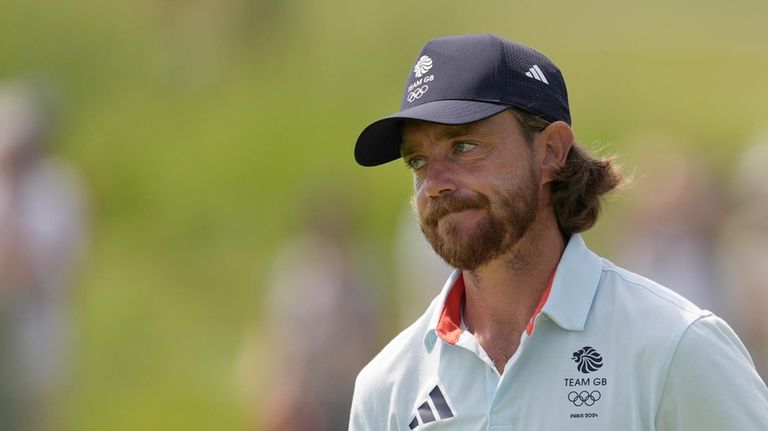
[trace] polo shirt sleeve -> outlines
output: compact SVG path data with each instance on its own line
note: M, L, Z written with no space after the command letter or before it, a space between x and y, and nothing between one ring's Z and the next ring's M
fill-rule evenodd
M365 370L358 375L356 380L350 415L349 431L371 431L381 429L381 420L378 420L379 424L377 426L377 420L375 416L378 405L374 399L374 392L371 387L367 382L364 374Z
M662 392L656 419L656 430L663 431L698 430L703 431L743 431L768 430L768 389L755 370L747 350L733 331L723 320L711 314L694 321L684 332L672 357L667 376Z

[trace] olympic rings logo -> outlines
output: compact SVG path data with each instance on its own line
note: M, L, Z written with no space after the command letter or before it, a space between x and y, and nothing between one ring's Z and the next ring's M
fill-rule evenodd
M594 405L601 397L601 393L596 390L591 392L586 391L582 391L578 393L575 391L571 391L568 395L568 400L574 404L574 406L579 407L583 405L590 406Z
M418 99L424 95L427 91L429 89L428 85L424 85L410 92L407 98L408 102L412 102L417 99Z

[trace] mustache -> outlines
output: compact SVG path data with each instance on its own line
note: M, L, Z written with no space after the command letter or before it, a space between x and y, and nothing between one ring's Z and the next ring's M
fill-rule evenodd
M469 209L480 209L490 207L490 202L488 198L481 194L471 197L465 197L461 198L454 196L449 196L443 197L430 201L425 210L422 218L422 222L425 226L432 227L436 227L439 220L443 217L454 212L458 212Z

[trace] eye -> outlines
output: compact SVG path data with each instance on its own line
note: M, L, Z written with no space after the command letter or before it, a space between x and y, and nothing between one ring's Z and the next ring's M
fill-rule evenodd
M466 142L459 142L454 145L455 150L459 153L466 153L478 146L475 144L470 143Z
M417 170L421 168L426 164L426 160L424 158L420 157L414 157L407 160L406 164L409 168L413 170Z

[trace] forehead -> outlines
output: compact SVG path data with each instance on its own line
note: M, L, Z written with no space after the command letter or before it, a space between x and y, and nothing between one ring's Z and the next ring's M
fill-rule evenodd
M515 136L520 133L518 122L514 115L507 110L493 116L474 122L456 125L450 125L435 123L419 120L404 120L401 133L402 139L401 151L405 152L429 143L454 139L460 137L470 136L485 139L502 139L508 137Z

